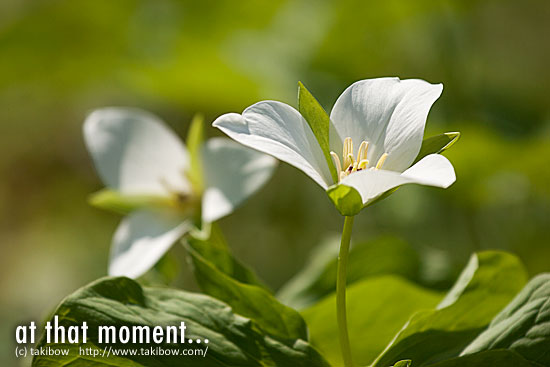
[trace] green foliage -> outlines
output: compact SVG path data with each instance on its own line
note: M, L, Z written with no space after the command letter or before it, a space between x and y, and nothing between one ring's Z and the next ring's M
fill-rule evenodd
M441 362L429 365L432 367L493 367L491 366L500 367L536 367L530 363L515 352L508 350L493 350L449 359Z
M530 362L546 366L550 365L550 274L541 274L531 280L515 298L492 321L487 330L482 333L464 350L462 354L469 354L487 350L504 349L513 350Z
M515 361L518 366L527 366L529 362L548 364L543 349L548 343L547 310L550 298L550 277L545 275L536 278L504 309L526 282L526 272L517 258L511 254L488 250L474 255L452 288L443 299L440 293L423 288L397 275L372 276L352 284L348 290L348 324L354 360L361 365L372 363L372 367L386 367L407 359L412 360L413 366L484 366L491 360L498 361L509 359L503 366L512 366ZM338 365L342 364L339 349L334 343L337 327L335 317L335 297L333 293L302 312L310 330L312 342L332 364ZM328 259L328 249L326 253L320 252L317 265L305 273L323 278L323 256Z
M400 330L412 314L422 309L434 308L443 296L439 293L423 288L397 276L386 275L366 279L353 284L348 288L347 295L348 326L353 356L356 363L363 365L370 363L384 348ZM319 349L331 364L338 366L342 365L340 350L335 337L338 333L336 318L336 304L335 295L331 294L316 304L302 312L310 331L312 344ZM404 355L401 359L410 358ZM390 366L387 362L385 367Z
M243 273L242 266L237 266L237 279L230 275L236 273L227 267L228 254L220 256L220 251L224 251L219 247L213 264L206 258L212 251L209 247L210 241L191 238L184 244L191 260L196 280L203 291L208 294L229 304L235 312L255 321L262 330L277 339L286 341L300 339L307 340L308 336L305 322L297 311L280 303L266 288L262 286L247 272ZM231 260L230 262L233 269L236 262ZM225 257L224 261L218 260ZM219 245L213 244L214 247Z
M360 212L363 207L362 198L357 190L349 186L337 184L332 186L328 188L327 193L330 199L333 203L342 216L352 216L356 215Z
M349 285L364 278L387 274L399 275L410 280L416 280L420 266L418 256L411 246L404 241L392 236L384 236L372 241L352 243L349 256L347 274L347 284ZM296 309L302 309L315 303L330 293L335 292L336 286L337 259L339 244L339 238L330 238L314 249L306 266L280 289L277 296L282 302Z
M192 339L209 339L208 345L203 343L201 347L209 346L205 357L185 357L185 366L255 366L278 365L309 366L327 366L326 362L303 340L298 340L292 344L285 344L262 333L254 321L235 314L228 305L208 296L172 289L142 287L131 279L122 278L103 278L77 291L65 299L54 313L59 316L59 324L66 327L79 326L85 321L88 325L88 345L72 345L69 356L52 359L46 356L36 356L32 366L43 367L64 365L85 366L92 364L100 366L181 366L183 356L132 356L127 359L109 357L93 358L79 355L78 346L104 349L105 345L100 345L98 341L98 326L105 326L158 326L179 325L183 321L186 327L185 336ZM140 346L116 343L109 345L115 348L125 349ZM63 349L64 345L47 345L45 339L41 339L38 346L49 346ZM162 349L174 349L179 347L173 344L159 344ZM184 344L178 348L189 348L190 344ZM148 348L149 344L142 347ZM191 347L197 347L196 343Z
M336 184L339 180L338 175L330 154L329 135L330 119L327 113L311 93L306 88L300 81L298 87L298 109L300 113L306 120L314 134L322 150L333 179Z
M503 252L489 251L473 255L469 263L453 287L435 309L419 312L414 315L375 361L372 367L385 367L396 361L406 358L412 359L415 366L419 367L458 356L463 349L489 324L494 316L510 301L526 282L526 272L517 257Z
M549 157L547 86L539 80L548 80L546 37L548 2L534 1L525 7L521 2L399 1L371 3L343 2L272 1L256 7L254 1L205 3L171 1L90 2L61 0L53 2L5 2L2 6L0 105L4 114L1 169L0 206L10 213L1 232L9 237L3 256L6 275L30 265L36 274L47 274L48 287L27 287L34 279L22 273L2 286L2 294L11 294L2 310L4 326L21 317L21 303L35 314L62 291L104 271L104 259L114 219L77 205L96 185L90 178L85 152L78 146L79 124L86 111L101 105L115 103L149 106L161 115L185 116L195 110L204 110L209 118L268 97L291 102L295 96L286 94L300 77L305 79L323 105L332 103L344 87L361 78L390 74L446 82L443 98L437 102L427 128L460 127L468 139L461 141L461 149L449 153L460 180L448 190L395 197L399 210L391 204L371 208L356 232L376 233L390 231L418 243L436 244L455 261L449 267L450 274L476 246L517 250L533 273L548 269L547 220L550 210L550 170L543 169ZM226 218L229 237L240 238L244 223L262 235L262 250L249 253L255 263L270 259L263 272L274 285L289 277L306 250L296 244L315 243L319 229L335 230L330 211L314 203L314 187L281 173L262 197L234 218ZM530 366L518 353L494 349L437 362L437 366ZM254 277L237 265L224 251L213 250L203 256L223 273L244 283L254 284ZM120 197L107 193L94 199L101 206L123 213L139 207L160 204L155 198ZM489 299L468 309L463 307L464 314L475 314L491 304ZM262 220L258 208L286 208L267 212ZM2 365L12 365L12 360L0 359ZM509 345L526 347L526 340ZM281 189L292 182L293 190ZM507 334L506 340L522 336ZM91 363L77 360L72 365ZM64 270L51 272L51 266ZM181 133L186 127L175 125Z
M89 202L92 206L120 214L125 215L134 210L146 207L152 208L150 207L174 206L176 203L164 197L148 195L123 195L116 191L105 188L93 194L89 197Z
M456 143L461 136L460 132L448 132L441 134L423 139L423 141L418 155L413 164L417 162L426 156L430 154L438 154L448 149Z
M271 292L258 278L255 273L245 266L231 254L227 243L222 232L215 222L210 224L205 224L206 228L201 232L193 231L187 239L185 244L187 248L191 248L206 260L219 271L239 282L253 285L261 287Z

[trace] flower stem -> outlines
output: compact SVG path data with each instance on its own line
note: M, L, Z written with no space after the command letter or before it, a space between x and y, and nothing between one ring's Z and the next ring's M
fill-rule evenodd
M346 216L345 218L338 258L336 288L336 299L337 321L338 325L340 346L345 367L352 367L353 365L347 325L346 304L346 287L347 265L352 230L354 218L353 216Z

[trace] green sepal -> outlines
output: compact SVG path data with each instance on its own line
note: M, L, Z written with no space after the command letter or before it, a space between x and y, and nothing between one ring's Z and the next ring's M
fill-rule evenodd
M167 197L151 195L126 195L114 190L106 188L90 195L88 201L90 205L102 209L125 215L137 209L147 207L149 208L153 207L174 206L175 202Z
M430 154L438 154L448 149L457 142L460 137L461 133L459 132L447 132L424 139L421 146L419 153L417 157L413 163L413 165L420 160L426 156Z
M201 114L195 114L191 122L187 135L186 143L190 158L190 165L189 169L186 173L188 178L190 181L195 193L201 193L203 189L203 185L202 156L201 149L204 139L204 116Z
M298 109L300 113L305 119L313 132L322 150L334 182L338 182L337 171L330 154L329 136L330 124L330 118L324 109L310 92L306 88L300 81L298 84Z
M344 216L353 216L358 214L362 210L363 206L362 198L357 190L352 187L344 185L338 184L332 186L327 189L327 194L339 212Z

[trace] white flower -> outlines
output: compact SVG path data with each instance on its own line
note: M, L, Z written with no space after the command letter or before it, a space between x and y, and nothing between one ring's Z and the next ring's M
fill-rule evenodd
M214 137L201 146L203 187L197 189L187 177L190 167L190 154L180 139L158 118L146 112L135 109L105 108L92 112L84 123L84 135L86 144L101 178L108 188L127 198L139 199L150 204L133 211L123 219L113 237L108 274L138 277L150 269L177 240L192 228L194 221L212 222L230 213L245 199L261 187L271 176L277 161L269 156L247 148L228 139Z
M331 174L330 162L306 119L293 107L277 101L263 101L246 108L242 114L230 113L219 117L212 124L233 139L245 145L271 155L300 169L326 190L333 188L335 184L353 187L359 194L364 207L386 192L403 184L413 183L445 188L451 185L456 179L452 164L444 157L438 154L427 155L411 167L420 150L427 116L432 105L441 94L443 88L441 84L434 85L422 80L401 80L397 78L379 78L359 81L347 88L337 100L330 114L329 148L336 170L336 175Z

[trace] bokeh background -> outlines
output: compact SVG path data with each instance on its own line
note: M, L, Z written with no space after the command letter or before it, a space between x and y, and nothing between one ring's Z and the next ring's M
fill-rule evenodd
M259 1L93 0L1 0L0 5L0 365L13 365L14 325L27 320L42 320L65 295L106 272L110 239L120 217L89 207L87 196L102 187L83 145L81 129L86 113L97 107L118 105L142 107L156 113L183 136L194 113L203 112L209 122L224 112L239 112L260 99L277 99L296 106L297 82L302 80L328 111L343 89L356 80L382 76L414 77L445 84L444 94L435 104L428 120L427 135L459 130L463 137L447 154L456 168L458 180L448 191L421 187L403 187L388 199L361 213L355 223L354 238L367 240L390 234L407 242L417 250L423 260L426 283L439 288L447 288L473 251L492 248L509 250L519 255L531 274L550 270L550 46L550 2L542 0L433 1L425 0L350 1L279 0ZM296 169L282 164L269 184L230 217L220 223L237 257L250 265L275 290L303 266L311 249L328 235L340 230L343 222L320 188ZM193 288L184 263L173 284ZM183 253L177 245L170 256L181 261ZM209 126L209 136L220 134Z

